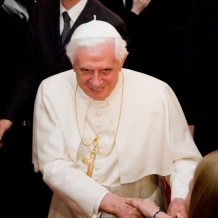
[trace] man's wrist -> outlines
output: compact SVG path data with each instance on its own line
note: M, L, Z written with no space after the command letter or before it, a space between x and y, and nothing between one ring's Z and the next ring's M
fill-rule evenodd
M94 211L96 214L103 211L100 210L100 205L102 200L105 196L106 195L110 192L109 191L106 191L102 192L102 193L97 200L95 204Z
M116 205L116 200L117 196L109 192L109 193L106 194L102 200L99 207L99 211L101 211L111 214L115 213L114 212L114 208Z

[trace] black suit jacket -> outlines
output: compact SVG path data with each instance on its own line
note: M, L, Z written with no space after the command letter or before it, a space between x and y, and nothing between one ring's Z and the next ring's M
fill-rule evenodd
M4 111L4 108L8 101L10 97L11 91L13 87L17 73L18 67L22 58L24 54L25 36L26 29L27 23L18 16L11 16L4 10L2 6L0 6L0 26L1 30L0 37L0 45L1 57L0 62L1 66L0 81L0 116L1 118ZM17 25L21 23L23 25Z
M96 19L105 21L113 25L125 40L127 37L126 25L120 17L105 7L97 0L88 0L88 1L85 7L74 24L70 32L65 41L65 44L61 45L60 41L59 18L60 14L59 9L59 0L44 0L39 2L34 6L32 14L29 21L29 28L27 32L27 43L24 61L21 65L18 75L18 77L10 102L7 107L3 116L3 118L8 119L13 121L21 106L25 104L32 105L32 107L28 109L30 117L32 114L32 110L34 100L38 86L43 79L58 73L68 70L72 68L71 64L65 53L65 46L69 41L75 29L82 24L93 20L93 15L96 15Z

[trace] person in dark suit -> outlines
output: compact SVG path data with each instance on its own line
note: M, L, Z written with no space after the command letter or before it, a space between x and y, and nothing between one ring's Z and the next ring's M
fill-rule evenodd
M33 100L39 84L45 78L50 76L72 68L72 67L65 53L65 45L68 43L75 28L81 24L92 20L95 14L97 20L103 20L112 24L118 31L124 39L127 38L126 25L117 15L105 7L97 0L88 0L85 6L73 25L63 45L60 42L60 31L59 27L60 11L60 2L57 0L46 0L37 3L34 8L33 14L30 18L27 39L27 43L25 59L20 68L19 73L19 77L16 83L15 88L10 101L4 113L3 118L7 120L7 124L3 127L3 121L0 125L0 140L4 132L13 124L8 120L13 121L14 117L21 106L26 100L31 98ZM69 5L66 7L69 9L80 1L76 0L72 0L70 1L66 1ZM65 0L61 2L65 7Z
M31 134L31 130L28 126L24 126L19 121L23 119L23 114L25 114L25 108L22 106L22 113L18 112L18 113L13 126L5 135L3 141L4 145L0 150L0 202L1 208L0 213L0 217L16 217L23 205L30 210L32 209L32 198L33 194L32 171L30 152L31 152L31 148L29 144L30 137L28 138L27 134ZM16 1L5 0L0 2L0 45L1 57L0 61L2 69L0 75L0 119L3 117L4 109L10 97L11 91L16 79L18 67L24 55L24 50L26 43L25 36L29 15L33 2L24 0ZM28 217L28 213L26 210L21 213L23 217ZM8 210L12 204L13 200L13 209ZM22 196L23 201L20 201L20 196Z
M181 65L180 81L180 86L178 86L178 95L189 125L193 125L193 132L195 143L203 156L218 148L217 132L218 132L217 126L218 96L217 90L218 84L217 78L218 72L218 0L196 0L194 7L190 29Z
M174 89L177 87L178 81L176 72L178 71L187 35L187 31L189 20L191 5L192 1L188 0L168 0L164 1L160 0L147 0L142 1L138 0L100 0L103 4L121 17L126 22L129 38L129 63L128 67L132 69L155 77L166 82Z
M31 159L32 129L32 123L33 107L35 96L38 86L43 79L58 73L71 69L72 65L65 54L65 46L70 40L73 31L81 24L92 20L95 15L97 20L102 20L108 22L114 26L125 40L127 35L126 25L120 17L105 7L97 0L62 0L60 5L60 0L44 0L36 3L32 8L28 25L24 55L18 71L18 75L12 93L7 98L8 104L2 111L0 123L0 148L4 150L8 149L16 157L16 161L8 155L4 157L4 160L9 160L11 168L23 162L23 166L27 166L30 162L32 173L33 169ZM31 186L35 186L35 191L29 194L35 196L28 199L36 212L30 216L43 218L47 216L51 195L50 190L42 183L41 174L36 174L30 182L29 179L24 184L32 182ZM22 137L16 138L10 143L6 143L5 137L3 137L4 133L16 124L17 117L19 113L23 114L17 122L24 125L28 125L28 129ZM62 30L59 21L62 19L61 10L69 12L75 20L71 29L63 44L61 44L61 34ZM16 152L13 149L15 145L18 150L25 150L25 154L20 152L16 156ZM13 179L6 176L4 179L5 183ZM44 199L39 202L37 202L37 198ZM72 13L69 11L77 7ZM22 166L24 175L26 172ZM20 189L15 185L15 189ZM78 7L81 13L78 13ZM34 207L37 205L37 211ZM24 139L28 141L24 143ZM5 165L8 162L4 161Z

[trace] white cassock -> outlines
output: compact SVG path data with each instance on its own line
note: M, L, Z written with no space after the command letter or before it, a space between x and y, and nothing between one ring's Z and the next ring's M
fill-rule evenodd
M158 176L166 176L171 186L171 199L178 197L185 198L188 192L188 185L197 164L201 156L193 140L181 107L173 91L166 83L147 75L127 69L123 69L124 78L120 72L118 83L110 96L103 101L97 101L90 98L79 87L76 93L76 103L77 119L75 109L75 92L77 84L75 73L71 70L53 76L44 80L39 87L35 102L34 114L33 145L33 162L35 171L41 171L44 180L54 193L48 218L68 218L77 217L84 218L89 217L96 218L99 214L99 205L104 196L110 191L120 196L129 197L152 198L160 207L164 207L164 200ZM122 95L122 86L124 91L120 120L114 148L111 154L107 156L102 156L97 152L92 178L86 175L87 165L82 162L82 158L88 158L94 146L84 146L81 142L79 128L84 143L89 144L99 134L99 151L106 155L112 147L119 118ZM102 217L114 217L114 216L103 213Z

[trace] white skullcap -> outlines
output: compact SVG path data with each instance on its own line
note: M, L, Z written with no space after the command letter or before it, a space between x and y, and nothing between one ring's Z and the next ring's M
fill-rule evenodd
M88 38L107 37L116 37L121 38L120 34L117 31L112 25L106 22L98 20L92 20L92 21L85 23L77 27L72 36L71 39L72 40L84 38Z

